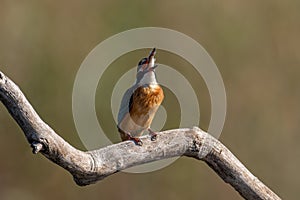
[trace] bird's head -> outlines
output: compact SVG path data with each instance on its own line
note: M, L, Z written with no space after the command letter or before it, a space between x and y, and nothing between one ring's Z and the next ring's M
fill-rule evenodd
M153 48L150 53L148 57L141 59L139 63L138 62L137 73L137 83L148 84L154 84L156 83L155 72L155 67L156 69L157 65L155 65L155 60L156 60L154 56L155 56L156 50L157 49Z
M148 57L146 58L141 59L138 64L137 73L146 73L150 71L154 71L154 69L158 66L154 64L156 59L155 58L156 50L157 49L153 48L150 53Z

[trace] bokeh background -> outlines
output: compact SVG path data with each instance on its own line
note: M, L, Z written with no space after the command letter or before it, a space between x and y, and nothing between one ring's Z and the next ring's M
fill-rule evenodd
M24 1L0 0L0 69L19 85L41 117L65 139L79 149L85 149L76 132L72 116L72 89L76 73L85 56L100 42L117 33L136 27L153 26L169 28L185 33L203 45L217 64L223 77L227 95L228 105L227 116L224 129L220 139L247 167L253 173L284 199L296 199L299 195L300 135L299 82L300 66L300 11L300 1L295 0L279 1L270 0L262 1L258 0L248 1L233 0L227 1L130 1L64 1L36 0ZM241 199L238 193L223 181L204 163L188 158L181 158L166 168L151 173L141 174L118 173L90 186L82 187L75 185L70 174L40 155L32 155L31 150L20 129L9 115L4 106L0 105L0 200L21 199L27 200L44 199L194 199ZM201 128L206 129L210 116L210 102L203 81L199 87L198 96L203 96L201 103ZM159 56L160 62L188 69L188 62L162 51ZM144 52L135 53L136 59L121 58L113 64L133 67ZM117 131L112 127L112 139L118 143ZM102 105L97 104L98 116L101 120ZM96 98L101 99L101 85ZM197 78L191 82L197 86Z

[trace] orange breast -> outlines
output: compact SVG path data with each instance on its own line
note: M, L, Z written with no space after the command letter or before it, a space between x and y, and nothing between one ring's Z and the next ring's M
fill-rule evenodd
M130 111L131 115L143 115L147 114L154 108L159 106L163 100L164 96L163 91L160 86L156 85L158 86L153 86L141 87L137 88L133 94Z
M138 87L133 93L130 99L129 108L129 113L126 113L123 118L118 125L118 128L123 131L129 132L132 136L136 137L140 136L143 132L149 128L151 124L155 114L159 106L164 98L163 89L158 85L153 86L146 86Z
M144 86L137 88L133 94L132 99L130 110L130 115L134 122L139 125L145 127L149 127L156 112L159 106L162 102L164 98L164 96L162 88L158 85L154 86Z

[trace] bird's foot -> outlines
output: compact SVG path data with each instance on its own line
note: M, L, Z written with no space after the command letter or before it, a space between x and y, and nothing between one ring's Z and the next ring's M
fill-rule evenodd
M130 133L126 133L128 140L130 140L134 141L135 144L141 146L143 145L143 143L140 138L131 136L131 134Z
M148 132L149 130L149 134L151 137L151 141L155 141L157 138L157 133L151 129L149 127Z
M135 144L141 146L143 145L143 143L140 138L136 137L133 137L130 132L124 131L117 126L119 132L121 137L122 141L130 140L134 141Z
M133 140L136 145L141 146L143 145L143 143L140 138L136 137L131 137L130 140Z

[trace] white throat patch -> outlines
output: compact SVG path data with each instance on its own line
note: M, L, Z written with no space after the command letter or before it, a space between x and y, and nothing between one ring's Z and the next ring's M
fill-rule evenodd
M151 71L150 71L145 74L144 75L142 79L141 79L139 83L135 83L141 85L146 85L146 84L150 85L154 85L157 84L156 78L155 76L155 72Z

